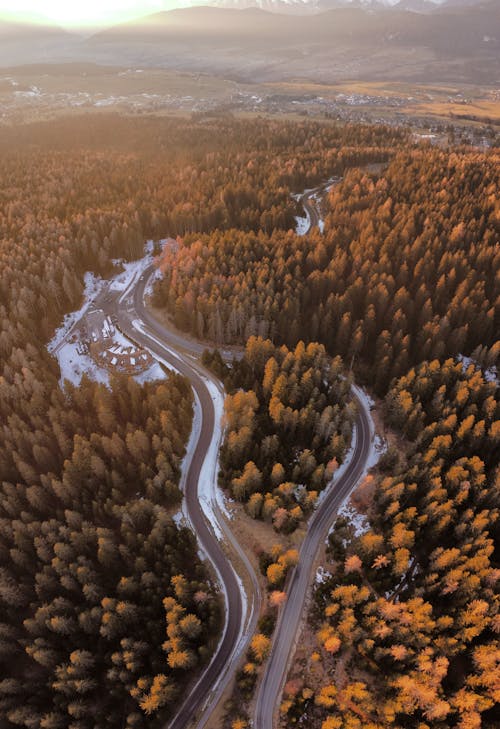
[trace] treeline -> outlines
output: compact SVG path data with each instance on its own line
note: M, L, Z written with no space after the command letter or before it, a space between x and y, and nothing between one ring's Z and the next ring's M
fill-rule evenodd
M322 345L298 343L294 350L275 346L268 340L252 337L247 342L243 359L234 362L231 370L225 372L225 381L230 393L225 400L225 437L221 452L220 483L235 499L245 503L248 513L254 518L262 518L272 523L277 531L288 533L294 531L304 515L310 513L321 490L331 479L336 467L343 459L349 445L355 407L350 398L350 380L342 375L344 367L340 358L330 359ZM203 359L208 365L214 360L207 353Z
M339 518L330 539L329 552L334 565L331 577L316 591L317 636L326 670L337 679L312 694L306 681L285 706L288 727L306 712L312 725L328 729L447 727L494 729L499 723L498 680L500 665L498 607L498 588L500 412L497 381L474 365L452 360L427 362L397 381L386 397L387 418L410 441L388 468L392 475L379 478L370 515L371 529L358 537L347 518Z
M499 154L463 150L454 154L430 148L398 152L381 177L358 170L348 171L343 182L330 191L324 236L317 229L304 238L285 230L249 232L239 230L217 231L205 236L185 236L177 252L166 251L160 264L165 276L156 285L154 303L167 309L178 327L220 343L244 342L248 336L257 334L293 348L298 340L323 342L330 354L339 355L353 365L359 379L373 386L378 394L385 394L392 379L403 375L409 367L424 360L462 353L477 356L482 346L492 346L498 333L498 294L495 277L500 265L499 190Z

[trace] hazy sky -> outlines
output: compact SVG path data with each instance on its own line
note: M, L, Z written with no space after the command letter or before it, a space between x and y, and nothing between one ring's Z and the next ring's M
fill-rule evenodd
M86 26L110 24L125 21L135 17L143 16L164 10L199 4L210 4L210 0L0 0L0 18L5 17L16 20L33 20L44 21L49 20L64 26ZM378 0L387 5L395 5L399 0ZM445 0L432 0L437 4L441 4ZM301 0L307 3L315 0Z
M49 19L63 25L72 26L120 22L136 16L144 15L189 4L181 0L0 0L0 15L8 16L13 19L36 20Z

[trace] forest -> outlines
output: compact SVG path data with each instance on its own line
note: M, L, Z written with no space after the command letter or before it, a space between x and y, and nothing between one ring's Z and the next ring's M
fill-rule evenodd
M317 590L314 614L318 644L329 675L337 679L313 693L306 682L283 704L287 726L294 725L305 712L324 729L381 729L385 727L458 727L466 729L497 727L500 718L498 684L500 666L498 596L500 409L498 399L498 383L474 364L448 359L426 362L394 382L385 399L387 421L404 437L408 447L394 451L382 464L376 484L364 485L375 493L369 513L370 529L356 536L348 519L340 516L329 539L329 555L334 568L329 577Z
M154 305L165 307L178 327L220 343L243 343L252 334L267 337L276 343L294 347L298 340L322 342L331 356L339 356L352 365L358 381L368 384L380 395L384 395L394 377L398 377L423 360L461 354L480 356L482 347L492 346L498 334L498 283L496 276L500 266L499 169L498 152L484 153L467 150L450 153L432 148L398 149L382 175L348 167L343 182L330 190L324 235L317 228L304 238L289 230L248 232L234 229L184 237L177 252L166 251L160 264L165 276L156 285Z
M105 276L114 272L114 259L130 260L142 256L146 239L237 227L247 231L291 227L296 209L289 192L343 170L346 164L369 161L403 139L402 133L355 127L340 129L312 124L219 122L211 124L165 119L137 119L108 115L56 120L2 130L0 209L0 483L0 723L5 727L51 728L140 727L169 715L186 681L208 658L219 628L219 602L190 530L178 528L170 517L180 503L179 468L192 422L192 397L188 383L178 376L141 386L126 377L112 377L110 389L84 378L80 387L60 386L58 365L45 348L65 313L80 306L86 270Z
M45 393L27 370L17 385L25 394L25 401L14 400L15 388L2 379L2 465L0 597L2 608L0 655L6 674L0 684L0 710L10 725L51 728L65 727L146 726L146 716L173 702L192 668L208 658L210 637L218 627L218 603L196 551L196 542L190 530L176 528L168 509L179 503L178 475L192 416L192 395L186 380L178 376L140 387L132 378L114 378L109 389L85 379L79 389L68 385L63 392L56 385ZM28 431L27 421L37 428Z
M306 711L324 729L364 727L495 727L496 716L498 531L498 383L485 375L498 362L499 178L498 153L459 148L453 152L411 144L408 132L382 126L322 124L312 121L140 118L105 114L52 120L1 131L0 143L0 724L7 729L82 729L158 725L170 715L187 682L208 659L220 626L219 599L209 573L198 557L195 536L172 519L180 504L179 473L192 421L193 398L187 381L176 375L143 386L124 376L111 377L109 388L84 378L80 386L60 385L58 364L45 348L66 313L80 307L85 271L110 276L117 260L141 257L145 240L177 235L177 253L165 252L153 303L168 312L177 326L216 343L246 344L245 357L228 368L212 354L206 362L220 371L230 392L226 405L227 440L221 455L221 482L254 518L266 519L279 532L290 533L306 515L348 447L353 413L347 392L351 374L385 397L386 422L400 434L400 448L387 454L374 490L370 533L354 539L348 523L338 522L329 546L336 574L317 596L318 650L333 678L349 666L349 680L337 690L327 683L316 696L306 684L285 711L290 727ZM292 196L335 175L344 179L330 191L324 229L300 238L293 231L298 208ZM285 576L296 555L275 552L262 564L277 610ZM265 624L250 647L248 671L266 658L270 628ZM370 163L383 164L382 173L365 170Z
M323 345L309 343L307 347L300 341L292 352L284 345L278 348L271 341L250 336L242 360L235 359L231 368L224 367L214 354L205 353L204 362L222 374L228 393L225 402L225 436L220 455L220 483L236 500L244 502L249 516L270 521L277 532L291 533L311 512L320 492L331 479L337 467L342 461L349 445L355 412L351 399L349 378L343 376L344 367L341 358L333 359L327 355Z

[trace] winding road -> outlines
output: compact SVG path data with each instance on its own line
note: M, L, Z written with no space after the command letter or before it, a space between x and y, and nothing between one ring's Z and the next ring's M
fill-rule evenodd
M220 447L221 431L216 417L221 415L222 387L215 377L199 364L199 357L205 346L161 324L144 303L146 288L155 270L155 265L149 265L121 296L113 296L108 288L99 298L99 304L107 314L114 316L120 330L130 339L150 351L155 358L178 371L190 381L195 395L196 408L192 442L185 459L183 470L184 512L216 574L224 595L225 613L223 633L211 661L195 684L191 685L174 718L167 723L166 729L185 729L192 724L199 729L203 729L234 673L256 628L261 602L258 580L249 561L232 532L214 496L209 514L205 510L200 491L200 481L209 478L214 495L217 489L217 463L214 455ZM366 468L373 438L373 427L368 408L354 386L353 393L359 405L351 459L343 474L333 482L310 521L308 530L300 552L300 561L290 577L287 602L282 610L274 636L271 653L256 698L255 729L273 729L273 721L281 695L294 645L298 635L316 556L338 509L359 481ZM326 191L333 183L333 179L300 197L308 219L308 230L319 224L318 194Z
M298 564L294 569L287 586L287 601L281 611L273 637L270 655L257 690L254 723L255 729L273 729L289 667L300 631L302 618L313 578L313 570L320 547L325 540L337 512L366 472L373 445L374 427L368 406L361 390L353 385L352 393L357 405L357 416L353 432L353 442L349 462L341 476L334 478L309 522L307 534L301 547ZM342 179L334 177L313 190L309 190L299 197L308 221L307 233L314 227L321 227L321 196Z
M216 459L212 473L202 474L204 467L210 466L209 453L219 449L220 431L216 422L214 386L222 398L222 389L216 379L198 363L196 357L204 350L201 345L190 341L164 327L149 311L144 304L145 287L156 267L152 266L145 270L137 283L120 298L110 302L108 293L107 312L116 317L117 325L124 334L151 352L155 358L178 371L190 381L195 395L197 424L195 440L186 457L183 472L184 510L202 548L217 575L218 581L223 589L225 617L223 633L213 657L196 684L192 686L173 719L168 722L168 729L184 729L195 720L198 729L204 727L232 675L247 644L255 630L261 601L259 584L251 565L228 526L227 521L219 510L215 498L212 504L212 513L217 519L216 525L209 522L200 498L199 487L201 477L211 479L214 491L217 487ZM237 563L239 572L247 571L243 581L232 563ZM219 540L222 531L224 544Z
M302 231L301 235L306 235L312 228L317 227L322 228L321 224L322 220L321 203L326 192L334 185L339 183L342 178L338 177L331 177L328 181L313 189L307 190L302 194L296 197L302 206L304 210L307 221L307 228Z
M299 635L302 616L313 576L313 569L320 546L324 541L339 508L359 482L366 470L368 459L372 449L373 433L371 417L361 393L354 387L354 395L358 404L358 408L351 459L347 468L341 476L331 484L320 505L309 522L309 527L300 551L299 561L293 572L287 591L287 601L280 615L274 635L271 651L257 693L254 725L256 729L273 729L275 715L280 701L294 647Z

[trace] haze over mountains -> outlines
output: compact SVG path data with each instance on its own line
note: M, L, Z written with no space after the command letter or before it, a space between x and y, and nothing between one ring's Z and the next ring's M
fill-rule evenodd
M76 52L80 44L80 39L72 33L57 26L48 24L34 24L19 22L12 20L0 20L0 66L12 66L33 63L50 62L62 58L66 55L69 57Z
M369 10L374 10L386 8L404 9L426 13L435 12L445 8L470 7L481 4L481 0L207 0L207 2L190 2L193 6L201 4L218 7L244 9L242 8L256 7L271 12L308 14L322 12L326 10L345 8L361 8Z
M50 26L0 22L0 63L3 67L38 62L87 61L108 65L157 67L222 74L230 78L252 81L302 79L324 82L357 79L496 83L500 73L500 9L498 2L474 2L470 0L449 0L438 5L432 0L401 0L395 7L392 0L383 0L389 7L376 0L317 0L316 12L298 12L311 5L298 0L256 0L266 8L243 7L254 0L216 0L221 7L199 6L155 14L98 32L87 38ZM287 13L265 12L284 8L286 3Z

